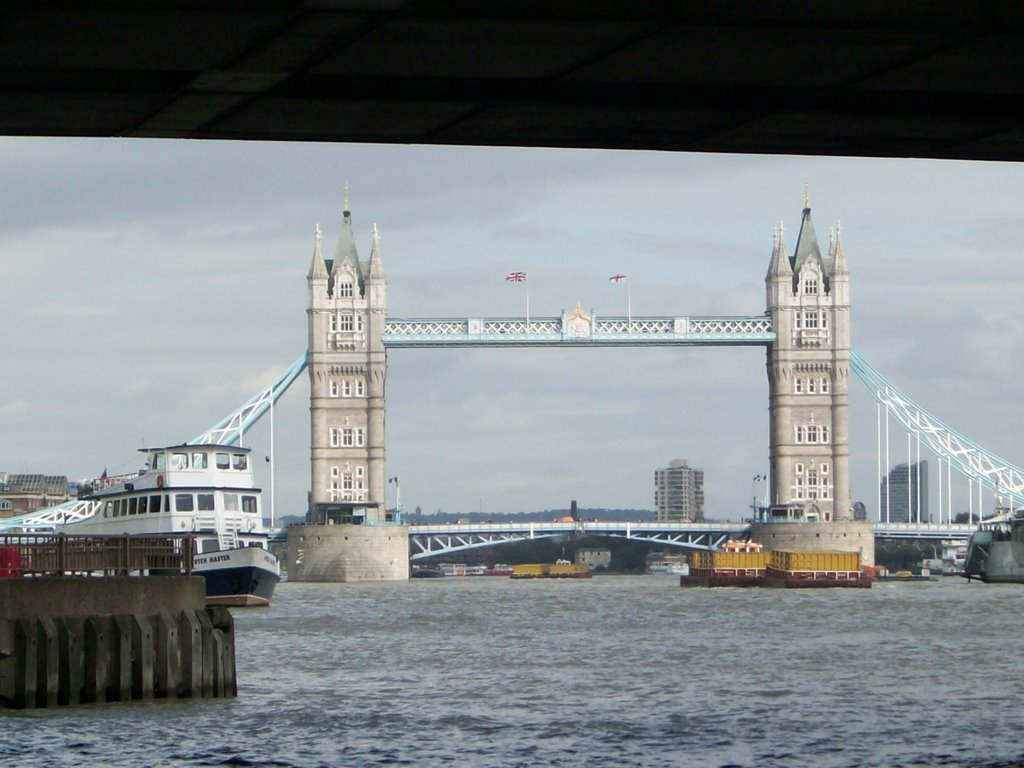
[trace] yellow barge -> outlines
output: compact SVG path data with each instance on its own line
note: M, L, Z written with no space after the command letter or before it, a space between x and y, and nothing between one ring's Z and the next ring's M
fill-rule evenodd
M680 586L763 586L779 588L816 588L847 587L870 588L872 580L860 569L860 554L856 552L844 552L829 550L764 550L762 545L753 542L726 542L724 551L695 552L689 575L681 577Z
M591 578L592 574L587 566L583 564L575 564L565 560L559 560L554 564L525 564L513 566L510 578L515 579L561 578Z

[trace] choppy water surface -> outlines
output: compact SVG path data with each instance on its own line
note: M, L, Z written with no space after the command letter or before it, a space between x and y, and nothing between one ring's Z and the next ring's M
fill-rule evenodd
M672 576L608 577L582 581L514 581L504 578L455 578L372 585L280 584L271 608L236 610L239 697L235 700L118 705L4 715L0 759L2 766L359 766L363 765L562 766L1004 766L1024 764L1024 680L1020 641L1024 586L968 584L951 578L932 583L880 583L870 590L681 589Z

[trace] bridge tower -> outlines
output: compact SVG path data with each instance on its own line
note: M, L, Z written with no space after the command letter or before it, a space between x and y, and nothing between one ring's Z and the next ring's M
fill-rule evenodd
M310 378L311 452L311 483L306 524L289 526L287 538L288 579L294 581L343 582L408 580L409 576L409 530L392 518L385 505L385 385L387 362L383 340L387 298L379 232L374 225L370 258L361 262L356 248L346 186L340 238L332 260L323 258L319 225L308 275L308 366Z
M831 234L827 258L820 251L811 216L810 202L806 194L796 247L792 256L786 255L781 226L776 232L774 246L766 279L767 307L777 339L767 349L770 420L770 517L826 522L844 522L852 520L849 483L848 394L850 359L850 312L849 271L838 228Z
M321 246L321 233L317 224L313 256L306 279L308 285L310 458L311 476L309 504L310 522L351 522L358 517L369 524L385 520L384 433L384 382L388 368L382 339L387 308L387 289L381 257L380 234L375 223L369 261L360 261L355 246L346 188L338 246L332 260L325 259Z
M382 339L387 305L386 286L378 231L375 224L369 261L360 261L356 248L346 188L340 237L332 260L326 260L322 254L320 230L317 226L314 253L308 275L308 335L311 430L311 487L307 520L311 523L376 523L385 521L385 398L386 354Z

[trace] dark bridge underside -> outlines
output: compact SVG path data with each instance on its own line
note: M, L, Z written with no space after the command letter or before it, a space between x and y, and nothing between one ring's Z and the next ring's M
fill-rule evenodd
M0 134L499 145L1020 160L1024 151L1021 92L1024 87L1024 7L1016 2L861 0L849 3L758 0L602 3L593 1L431 2L324 0L317 2L0 2Z

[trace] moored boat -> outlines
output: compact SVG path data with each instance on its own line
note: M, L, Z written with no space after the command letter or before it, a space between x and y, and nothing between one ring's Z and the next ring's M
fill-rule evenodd
M431 578L442 578L446 575L444 571L435 566L427 566L413 565L410 574L410 578L420 579Z
M694 553L694 566L687 577L681 577L680 586L718 587L722 586L794 588L870 588L872 580L861 570L859 553L827 550L765 550L761 544L750 542L727 542L724 551L706 551Z
M486 576L503 576L507 577L512 575L514 568L510 565L501 563L497 563L489 568L485 568L483 575Z
M980 523L978 530L972 534L968 543L962 576L970 580L976 579L986 583L1024 583L1024 507Z
M208 445L178 445L165 448L143 449L146 459L145 468L136 473L114 477L103 476L81 484L80 498L96 502L96 511L89 517L57 526L58 532L88 535L150 535L191 533L194 537L193 574L205 577L208 604L235 606L267 605L280 578L280 566L277 557L269 551L267 534L262 525L260 488L255 487L248 449L234 446Z
M592 574L589 568L584 564L575 564L563 559L558 559L555 564L541 563L517 565L513 567L513 571L510 575L510 579L536 579L540 578L569 579L578 579L591 578Z
M646 574L666 574L678 576L689 576L689 564L673 560L665 560L663 561L650 561L646 568Z

